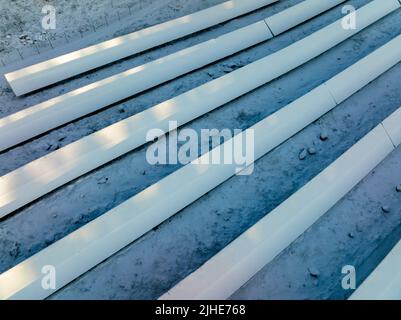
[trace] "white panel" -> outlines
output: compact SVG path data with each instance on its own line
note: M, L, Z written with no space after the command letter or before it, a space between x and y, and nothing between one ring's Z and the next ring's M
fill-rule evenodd
M383 125L390 137L396 147L398 147L401 143L401 107L383 122Z
M207 28L247 13L267 5L279 1L277 0L232 0L192 14L151 27L95 45L49 60L6 74L6 78L17 96L36 90L87 71L163 44Z
M400 61L401 55L401 34L366 58L361 60L351 68L349 68L328 81L327 84L337 103L340 103L354 93L356 88L360 88L366 85L376 78L377 75L390 68Z
M316 177L265 217L235 240L197 270L179 283L159 299L163 300L176 299L227 299L262 268L295 240L349 191L393 150L393 146L381 125L373 130Z
M317 14L327 10L341 3L345 2L345 0L312 0L310 1L302 1L301 3L270 17L265 20L270 29L274 35L278 35L292 28L294 24L298 25L306 21L311 18L311 13Z

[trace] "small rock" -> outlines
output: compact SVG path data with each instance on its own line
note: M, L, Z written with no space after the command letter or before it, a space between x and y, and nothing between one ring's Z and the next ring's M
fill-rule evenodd
M323 130L320 135L320 140L325 141L328 139L328 135L327 131Z
M382 206L382 211L385 213L390 213L391 209L389 206Z
M234 63L226 63L222 66L225 68L234 69L236 66L236 64Z
M124 107L119 107L118 110L119 113L125 113L125 111Z
M103 184L107 183L108 179L107 177L103 177L99 179L98 178L97 184Z
M146 170L143 170L141 173L141 175L146 175Z
M232 72L233 70L229 68L225 68L224 67L223 72L227 74Z
M310 275L315 278L319 277L320 273L318 269L317 268L312 266L313 267L309 267L308 270Z
M306 149L302 149L300 153L299 154L299 159L301 160L305 160L307 156L307 151Z
M55 151L59 149L61 147L57 144L48 144L48 146L46 150L47 151Z
M397 192L401 192L401 185L400 183L397 187L396 185L396 190Z
M310 147L309 149L308 147L308 152L310 155L314 155L318 152L317 151L314 147Z
M353 233L351 232L347 234L349 235L348 236L352 239L355 237Z
M8 39L12 38L10 37L12 36L8 34L6 37Z
M233 71L235 67L229 66L230 65L225 65L223 68L223 72L228 73L232 72Z
M9 253L10 256L14 257L18 257L20 253L20 245L18 243L14 243L14 245L11 249Z

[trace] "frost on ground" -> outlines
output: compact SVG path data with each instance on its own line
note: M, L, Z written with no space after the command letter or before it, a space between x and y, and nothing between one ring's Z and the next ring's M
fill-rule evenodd
M155 299L198 267L296 191L401 105L399 85L401 66L398 65L336 108L258 161L252 176L236 176L229 180L55 294L54 299L88 298L121 299ZM339 269L342 264L353 264L357 267L358 281L362 280L400 237L400 194L395 187L401 184L400 150L398 150L304 235L233 296L237 298L292 298L296 299L327 298L341 299L350 295L339 287ZM109 210L179 168L179 166L151 166L145 161L145 145L51 193L0 222L0 273L8 269ZM270 54L310 34L342 16L338 7L276 38L109 107L0 154L0 176L87 135ZM294 71L186 125L198 131L204 128L247 128L309 91L401 33L401 14L399 10L333 49ZM5 82L1 79L0 116L4 116L63 93L249 24L301 1L285 0L251 14L136 56L131 57L21 98L15 98ZM124 33L136 30L141 26L171 19L223 1L150 0L129 2L143 7L134 18L84 38L48 53L52 56ZM69 8L76 2L78 12L103 14L107 9L107 1L59 1L65 25L60 31L75 30L81 21ZM28 26L36 24L34 14L21 15ZM37 2L17 0L9 3L21 6ZM347 1L357 7L370 2L366 0Z
M20 53L24 59L38 52L47 52L53 47L62 46L83 36L92 34L99 30L110 30L109 25L119 24L119 33L123 34L144 28L148 26L163 22L179 16L191 13L221 2L223 0L206 0L198 1L176 0L64 0L13 0L13 1L0 1L0 57L6 62L20 59ZM42 26L42 20L46 14L41 11L47 5L54 6L56 15L56 29L44 30ZM112 38L118 34L111 34Z

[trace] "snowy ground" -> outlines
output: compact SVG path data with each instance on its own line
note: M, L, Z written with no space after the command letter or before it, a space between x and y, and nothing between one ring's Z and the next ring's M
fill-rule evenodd
M316 175L397 108L401 105L399 82L401 68L399 64L339 106L258 161L253 175L233 177L158 227L90 271L54 295L53 299L155 299L206 261ZM356 265L359 282L365 278L401 236L401 194L395 192L395 186L401 182L401 151L400 147L368 177L293 244L232 297L238 299L309 299L320 298L342 299L350 295L340 287L341 267L346 264ZM149 166L145 159L146 145L74 181L0 221L0 273L8 269L114 207L175 170L179 166ZM0 154L0 176L84 136L231 71L276 51L306 36L341 17L341 11L338 7L274 39L124 101ZM246 128L293 101L401 33L401 14L399 10L314 60L268 84L186 125L199 131L203 128ZM259 20L294 4L301 0L283 0L276 4L200 33L116 63L22 98L15 98L5 81L1 79L0 116L4 116L73 89ZM76 40L43 55L48 57L204 8L223 1L154 0L138 1L115 1L113 5L129 3L141 7L127 19L82 39L78 32ZM58 1L63 17L59 32L73 31L82 18L72 11L103 14L108 7L105 1L64 1ZM41 1L16 0L0 9L18 13L21 6ZM313 145L319 151L301 162L298 157L300 150ZM1 73L38 60L39 56L2 69ZM28 27L34 25L35 15L19 15ZM324 142L318 138L323 129L329 131L329 139ZM370 1L366 0L352 0L347 2L358 7ZM392 208L391 213L383 214L380 208L384 203ZM318 269L319 277L313 277L307 269ZM1 38L8 33L1 20Z
M15 0L0 2L0 15L2 19L0 26L0 58L4 59L5 63L16 60L20 60L20 54L25 58L35 54L49 51L53 47L58 47L77 40L82 37L105 31L109 38L113 38L113 30L110 26L116 25L118 32L123 34L152 25L211 6L223 1L215 0L187 1L183 0L67 0ZM56 12L56 29L47 31L42 28L42 19L44 15L41 9L46 5L52 5ZM88 38L84 42L88 44Z

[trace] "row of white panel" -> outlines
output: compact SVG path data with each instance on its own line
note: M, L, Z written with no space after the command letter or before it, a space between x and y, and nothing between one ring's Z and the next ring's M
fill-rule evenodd
M357 11L358 17L358 28L353 30L346 30L342 28L341 19L303 39L275 53L219 78L108 127L26 165L0 178L0 218L4 216L74 179L124 154L129 151L146 143L146 134L151 129L157 128L168 131L168 124L170 120L176 121L180 126L288 72L314 58L355 34L401 6L397 1L387 1L385 6L382 0L375 0ZM56 117L61 116L58 112ZM30 125L25 125L30 129Z
M267 25L268 21L261 21L221 36L129 70L96 82L41 103L11 115L0 120L0 151L4 150L78 118L156 86L211 63L274 37ZM280 13L269 18L276 31L283 32L346 0L332 0L328 1L312 0L305 1ZM280 24L275 20L280 19Z
M236 164L206 164L205 159L222 152L228 144L242 141L247 131L238 135L136 195L130 199L11 269L0 275L0 299L38 299L46 297L55 291L44 290L41 285L41 270L44 265L54 265L58 274L57 290L106 259L205 194L237 173ZM401 35L319 87L251 127L254 133L255 160L256 160L329 111L337 105L333 97L333 92L341 93L342 80L347 85L347 93L342 94L344 99L355 92L393 66L401 60ZM368 71L361 72L360 68L367 68ZM352 93L348 89L351 84L353 88ZM389 56L390 62L386 61Z
M279 0L231 0L195 13L116 38L67 54L6 74L6 78L16 95L21 95L44 87L69 78L73 76L102 66L129 56L135 54L183 37L253 11L262 7L278 1Z
M401 108L379 125L312 180L248 230L194 272L180 282L159 299L164 300L184 300L197 299L201 300L220 299L227 299L309 228L393 151L401 142L401 133L399 129L401 121ZM401 299L401 243L395 252L384 262L385 266L379 267L379 271L364 284L360 290L363 294L356 293L355 297L371 298L386 297L391 292ZM397 131L388 121L398 120ZM395 274L396 284L392 283ZM395 146L392 141L399 141ZM378 284L384 278L385 282Z

